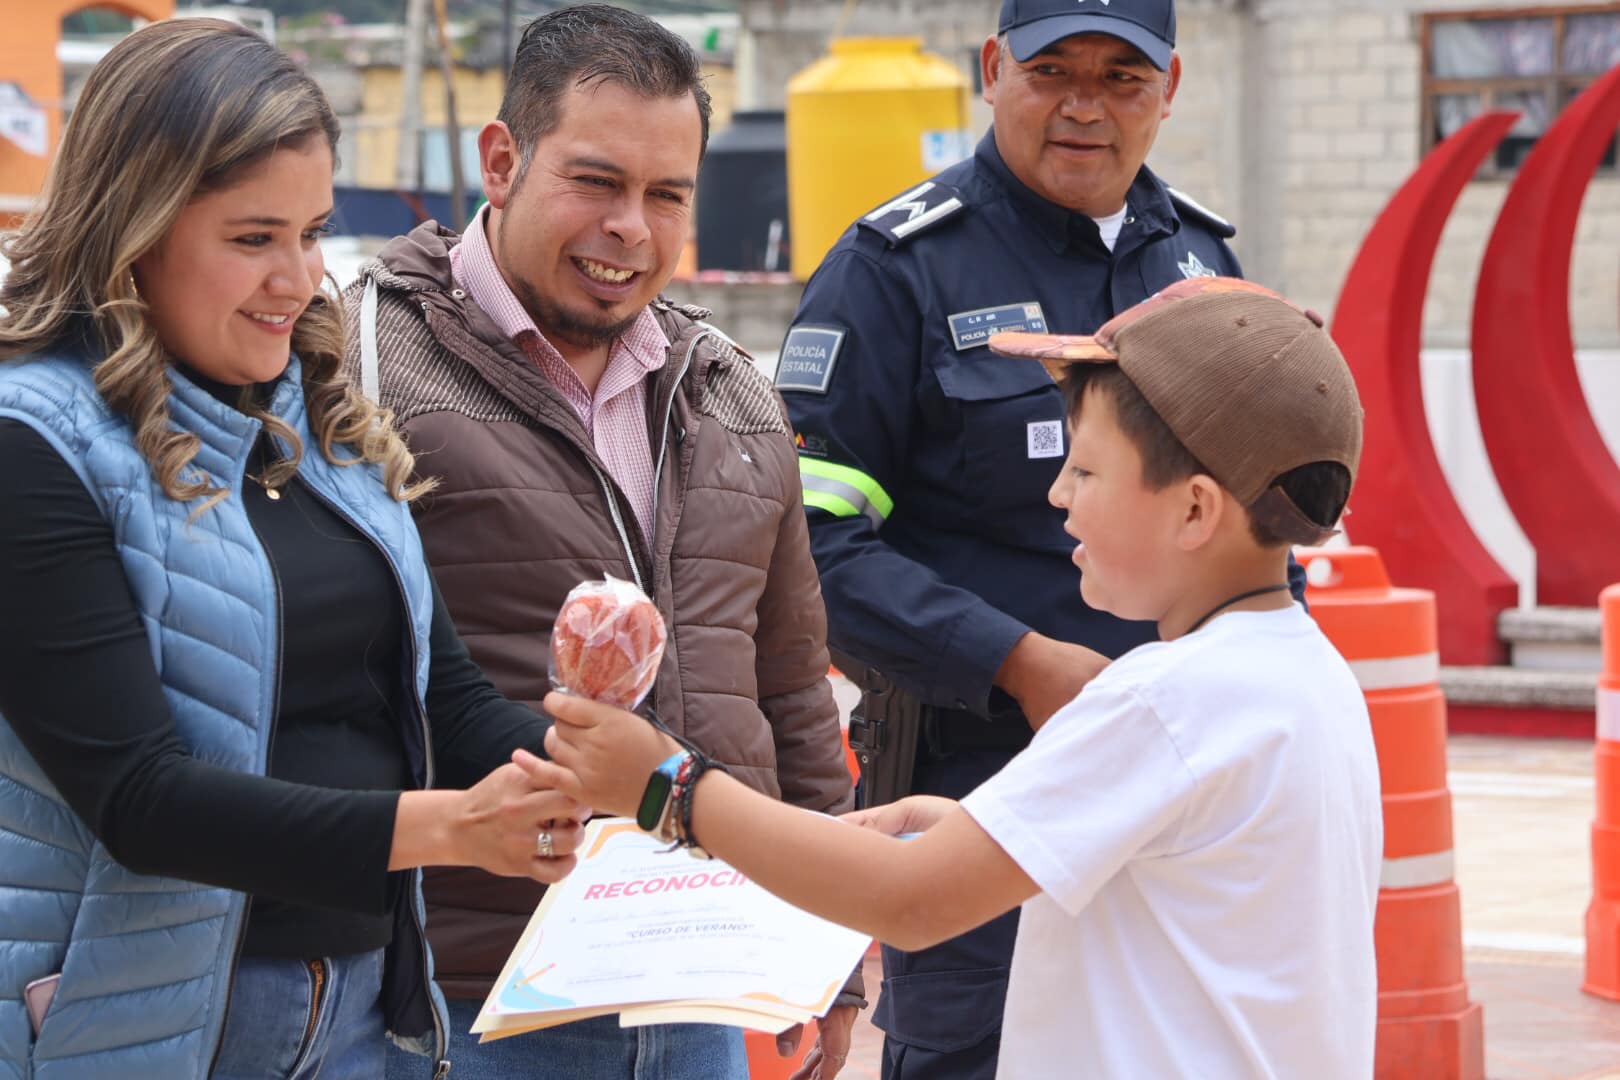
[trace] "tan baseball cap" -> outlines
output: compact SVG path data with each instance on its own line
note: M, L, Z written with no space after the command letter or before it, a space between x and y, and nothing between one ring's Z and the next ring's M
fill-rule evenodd
M1080 363L1117 363L1178 439L1259 522L1290 542L1315 545L1335 533L1334 522L1313 522L1276 483L1283 474L1310 463L1336 462L1354 478L1361 454L1363 413L1351 372L1320 317L1260 286L1233 278L1196 278L1180 282L1115 317L1090 336L1003 333L992 336L989 348L1002 355L1038 359L1059 382L1070 366Z

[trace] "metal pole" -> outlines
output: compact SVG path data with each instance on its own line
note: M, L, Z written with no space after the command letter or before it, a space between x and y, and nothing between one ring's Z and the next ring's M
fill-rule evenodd
M428 0L407 0L401 76L401 106L395 182L400 189L415 192L420 186L421 83L422 79L423 47Z
M434 0L437 30L439 66L445 89L446 115L446 134L448 146L451 181L450 205L451 227L458 233L464 230L466 222L465 209L465 188L462 167L459 125L457 115L446 0Z
M502 7L502 55L503 89L510 74L512 64L514 48L513 42L515 13L514 8L515 0L503 0Z

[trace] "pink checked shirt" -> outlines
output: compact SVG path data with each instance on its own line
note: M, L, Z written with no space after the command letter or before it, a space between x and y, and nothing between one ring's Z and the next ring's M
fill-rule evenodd
M450 255L453 278L540 370L574 408L613 479L628 498L650 544L653 533L654 470L647 417L647 376L667 363L669 342L649 308L644 310L630 328L613 343L608 362L593 397L564 357L546 340L505 281L496 264L485 233L487 207L478 214Z

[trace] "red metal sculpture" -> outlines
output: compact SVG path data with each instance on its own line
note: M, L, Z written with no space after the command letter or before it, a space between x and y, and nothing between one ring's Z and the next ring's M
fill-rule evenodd
M1440 649L1443 660L1454 665L1500 663L1503 651L1496 632L1496 614L1517 603L1517 585L1482 545L1460 510L1435 455L1423 403L1419 363L1423 306L1442 229L1463 189L1514 123L1517 113L1496 110L1479 117L1439 145L1393 197L1375 223L1348 274L1335 308L1332 332L1354 371L1366 414L1363 458L1346 525L1355 542L1379 548L1395 581L1435 591L1441 613Z
M1510 190L1488 246L1476 295L1472 339L1475 395L1485 444L1502 491L1537 554L1537 601L1543 604L1593 606L1602 588L1620 578L1620 473L1594 422L1577 375L1569 316L1569 283L1573 243L1583 195L1620 121L1620 71L1619 67L1597 81L1569 105L1532 150Z

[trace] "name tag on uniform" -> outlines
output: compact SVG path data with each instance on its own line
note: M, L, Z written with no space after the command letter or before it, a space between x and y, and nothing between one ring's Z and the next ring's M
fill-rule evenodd
M797 390L826 394L836 361L845 337L845 330L827 327L798 326L791 329L782 348L777 370L775 384L779 390Z
M948 321L955 349L959 352L986 345L992 334L1007 331L1017 331L1033 333L1047 333L1047 324L1039 302L1021 302L950 315Z

